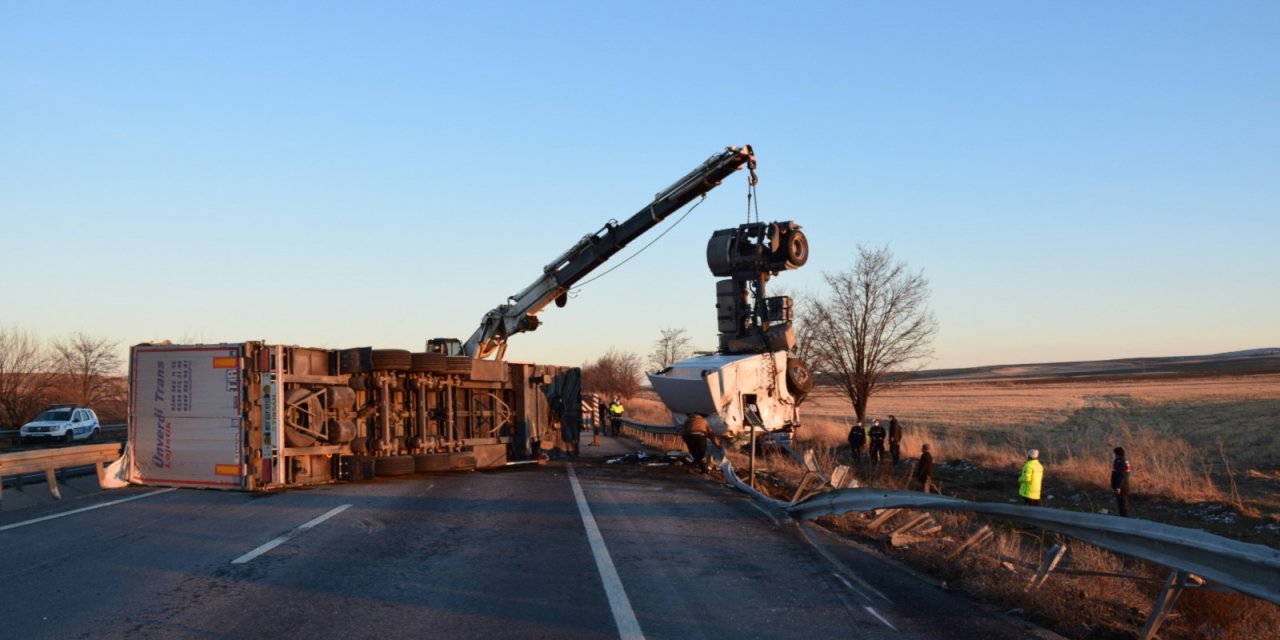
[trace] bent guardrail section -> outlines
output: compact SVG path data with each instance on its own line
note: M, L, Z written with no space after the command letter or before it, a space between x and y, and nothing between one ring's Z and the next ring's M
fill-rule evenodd
M1280 550L1262 545L1241 542L1198 530L1138 519L1029 506L976 502L915 492L872 489L839 489L809 497L793 505L764 496L738 479L727 459L721 466L726 479L739 489L776 506L798 519L810 520L821 516L893 508L960 511L985 514L1060 533L1102 548L1198 576L1241 593L1280 604Z
M0 454L0 478L7 476L24 474L43 471L51 494L56 499L61 499L55 475L56 471L61 468L91 465L95 467L100 487L104 479L104 469L103 464L112 462L119 458L121 447L120 443L104 443L43 450L23 451ZM0 506L3 506L3 483L0 483Z

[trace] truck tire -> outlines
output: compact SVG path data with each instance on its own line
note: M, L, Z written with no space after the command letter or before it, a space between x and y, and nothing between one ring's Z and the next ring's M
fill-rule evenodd
M407 370L411 367L412 359L411 353L407 350L397 349L374 349L371 354L371 359L372 365L375 370L388 370L403 371Z
M801 267L806 263L809 257L809 250L807 238L803 232L797 228L784 235L784 246L787 268L794 269Z
M411 354L411 362L410 371L417 372L430 372L443 373L447 371L447 362L448 356L442 354L426 352Z
M415 461L413 456L405 455L383 457L375 458L374 463L374 475L380 477L389 477L406 475L414 473L415 469Z
M413 456L416 471L421 472L430 472L449 471L451 468L451 459L449 453L435 453L431 454L421 454Z
M788 389L795 398L799 399L805 396L811 388L813 383L813 376L803 361L796 357L788 357L786 371L786 381Z

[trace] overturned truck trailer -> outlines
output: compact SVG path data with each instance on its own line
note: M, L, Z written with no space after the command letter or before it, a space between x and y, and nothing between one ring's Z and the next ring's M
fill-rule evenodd
M554 441L564 420L579 420L580 369L479 359L463 356L365 348L334 350L246 342L208 345L143 344L130 349L129 436L125 461L129 481L136 484L217 488L254 491L423 471L486 469L537 458L542 441Z

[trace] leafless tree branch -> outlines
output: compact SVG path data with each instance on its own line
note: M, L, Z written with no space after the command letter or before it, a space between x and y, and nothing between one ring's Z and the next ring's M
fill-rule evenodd
M823 377L833 380L850 402L859 420L864 419L870 398L875 391L894 384L905 373L920 369L932 354L932 342L937 330L937 323L928 305L928 282L922 274L908 271L905 263L895 262L887 247L871 248L859 246L855 265L847 271L825 274L826 296L803 298L798 305L798 334L806 337L804 348L813 368Z

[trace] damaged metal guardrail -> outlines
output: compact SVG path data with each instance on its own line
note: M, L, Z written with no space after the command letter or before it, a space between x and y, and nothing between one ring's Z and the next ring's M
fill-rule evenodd
M88 465L95 466L100 486L104 480L104 465L120 458L121 445L117 443L102 444L86 445L43 450L23 451L0 454L0 478L11 476L43 471L51 494L56 499L61 499L55 474L58 469ZM0 506L3 502L3 484L0 482Z
M1280 550L1229 539L1203 531L1137 519L1028 506L976 502L915 492L872 489L841 489L818 494L791 504L764 496L737 478L729 461L725 459L722 468L726 479L739 489L774 505L800 520L810 520L821 516L894 508L959 511L985 514L1060 533L1096 546L1200 577L1241 593L1280 604Z

